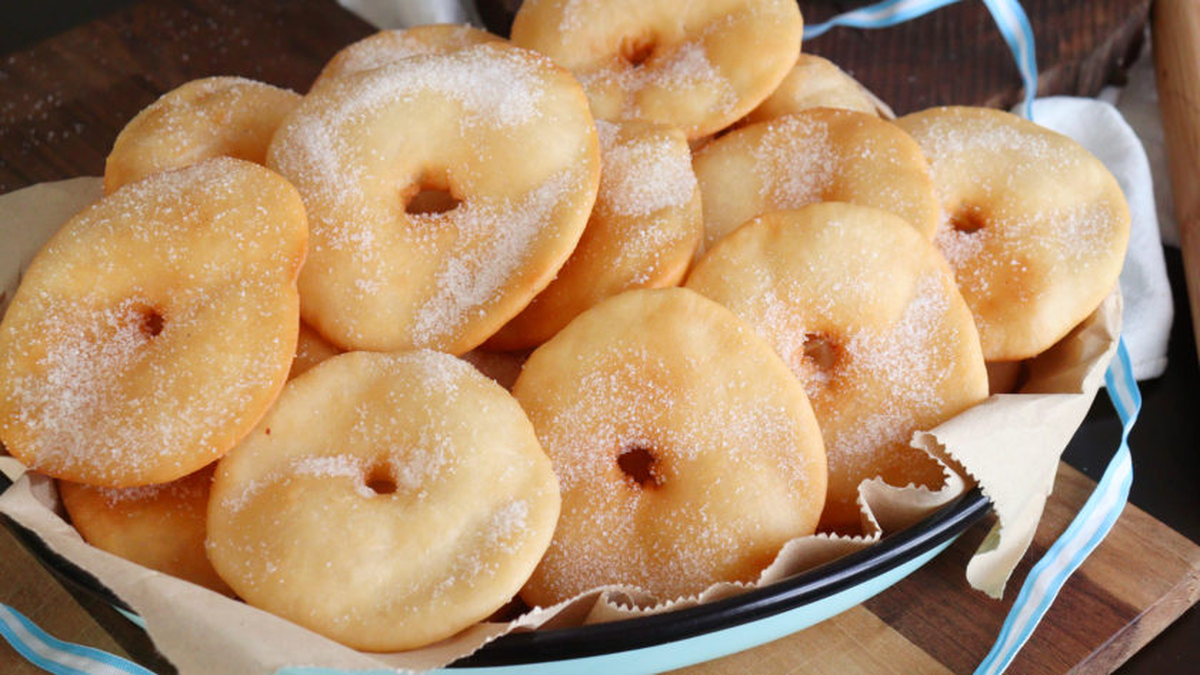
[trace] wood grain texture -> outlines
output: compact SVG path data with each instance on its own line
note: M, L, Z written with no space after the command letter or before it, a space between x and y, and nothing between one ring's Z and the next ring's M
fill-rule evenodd
M937 105L962 104L1009 108L1019 102L1023 88L1013 57L983 2L960 2L893 28L882 30L836 29L805 43L802 50L824 56L839 64L892 106L898 115ZM1035 34L1039 74L1038 95L1064 94L1094 96L1106 83L1120 78L1140 45L1150 0L1100 0L1085 2L1062 2L1058 0L1026 0L1023 4ZM814 24L868 2L808 2L800 2L806 22Z
M952 672L860 605L815 626L751 650L671 672L675 675L721 675L731 673L802 673L806 675L844 675L858 673L877 675L948 675Z
M1161 113L1168 152L1169 170L1184 262L1193 327L1198 353L1200 353L1200 0L1159 0L1155 6L1153 22L1156 74Z
M1130 504L1119 518L1111 533L1070 580L1011 668L1009 672L1054 675L1069 672L1111 672L1200 598L1200 547ZM869 610L956 673L970 673L995 638L1030 567L1062 533L1095 486L1092 481L1065 464L1060 464L1057 482L1028 555L1012 576L1004 600L997 603L966 587L960 572L978 542L980 528L973 529L941 556L889 590L864 604Z
M0 194L35 183L78 176L102 174L104 161L119 130L140 110L162 94L192 79L214 75L239 75L304 92L326 61L340 48L375 31L371 26L327 0L224 2L217 0L149 0L66 32L0 60Z

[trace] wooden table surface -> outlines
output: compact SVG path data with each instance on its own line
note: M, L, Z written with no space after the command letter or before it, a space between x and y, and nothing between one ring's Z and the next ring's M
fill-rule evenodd
M81 2L64 2L87 21L33 44L23 45L0 59L0 193L45 180L99 174L113 138L126 121L158 95L192 78L216 74L242 75L303 91L324 62L341 46L373 32L371 28L330 1L234 3L215 0L150 0L106 3L120 8L98 17ZM1169 527L1137 507L1128 507L1109 538L1070 581L1010 673L1109 672L1195 603L1200 590L1200 498L1191 486L1200 476L1190 439L1200 436L1195 410L1200 390L1184 302L1172 344L1173 369L1146 389L1146 410L1133 439L1137 472L1133 499L1170 523ZM890 590L828 622L762 647L685 670L689 673L861 673L970 672L987 651L1028 568L1028 560L1014 574L1007 599L996 603L967 588L961 571L986 530L982 524L972 529L944 554ZM847 31L814 40L810 47L851 69L901 112L936 102L1007 103L1020 91L1015 73L982 77L963 66L966 54L921 56L913 44L979 40L979 59L998 47L979 19L955 33L965 16L945 15L914 23L911 35ZM170 670L142 634L104 604L60 584L6 532L0 529L0 600L19 609L58 637L129 655L161 672ZM1043 91L1090 91L1119 66L1148 4L1144 1L1103 4L1070 35L1051 42L1043 53ZM1195 610L1179 626L1124 668L1129 672L1193 672L1200 655ZM1040 556L1086 497L1091 480L1065 465L1029 558ZM1068 451L1069 460L1095 476L1116 444L1115 419L1101 401ZM1030 2L1034 23L1072 20L1070 6ZM0 643L0 673L38 672ZM933 82L918 74L895 83L896 66L929 73L927 58L947 65ZM1179 279L1177 259L1170 258L1173 279ZM809 18L831 10L820 5Z

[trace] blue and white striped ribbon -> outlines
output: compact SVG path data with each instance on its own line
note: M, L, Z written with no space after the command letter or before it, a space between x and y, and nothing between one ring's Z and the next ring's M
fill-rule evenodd
M1131 361L1122 339L1114 360L1106 374L1107 391L1122 423L1122 433L1120 445L1092 494L1066 530L1030 571L992 649L975 671L975 675L998 675L1007 668L1042 618L1068 578L1101 542L1112 528L1126 504L1132 482L1132 462L1127 439L1141 408L1141 396L1133 375Z
M837 26L869 29L890 27L924 15L947 5L956 3L960 0L889 0L838 15L822 23L805 26L803 36L805 40L814 38Z
M1033 115L1032 105L1037 92L1037 71L1034 35L1027 16L1019 2L1012 0L983 0L1003 37L1009 46L1012 52L1024 84L1024 93L1022 109L1025 118L1032 119Z
M103 651L89 647L59 640L43 631L26 617L7 605L0 603L0 635L22 656L35 666L56 675L154 675L151 671L137 664Z
M1032 104L1037 91L1037 71L1034 38L1028 18L1019 2L1015 0L983 0L1003 37L1013 53L1024 87L1023 111L1026 118L1032 118ZM812 39L837 26L870 29L890 27L918 17L959 1L955 0L887 0L882 2L838 15L824 22L806 26L804 30L804 39Z

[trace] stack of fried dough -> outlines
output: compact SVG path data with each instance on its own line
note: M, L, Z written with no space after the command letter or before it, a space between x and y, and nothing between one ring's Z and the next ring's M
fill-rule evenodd
M304 96L234 76L187 82L143 110L121 131L106 162L105 197L68 221L33 260L0 326L0 441L29 468L56 478L73 525L96 547L243 600L360 650L409 650L449 637L478 621L562 602L600 586L636 587L663 601L695 595L716 582L754 582L786 542L816 533L857 536L867 525L858 486L866 480L938 489L948 470L909 441L989 396L1019 386L1021 363L1048 349L1093 311L1115 285L1129 237L1129 213L1117 183L1100 162L1071 140L1002 111L960 107L931 109L898 118L829 61L801 52L802 17L791 0L622 1L528 0L507 39L464 26L440 25L379 33L339 51Z

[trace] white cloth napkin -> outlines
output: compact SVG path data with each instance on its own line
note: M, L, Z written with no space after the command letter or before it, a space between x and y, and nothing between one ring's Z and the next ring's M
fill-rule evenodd
M1122 333L1132 360L1135 377L1140 380L1161 376L1167 364L1167 345L1173 317L1173 305L1171 289L1167 278L1150 166L1141 141L1117 109L1105 101L1073 97L1046 97L1034 102L1034 119L1038 123L1074 139L1099 158L1117 179L1129 203L1132 221L1130 243L1120 281L1124 302Z

